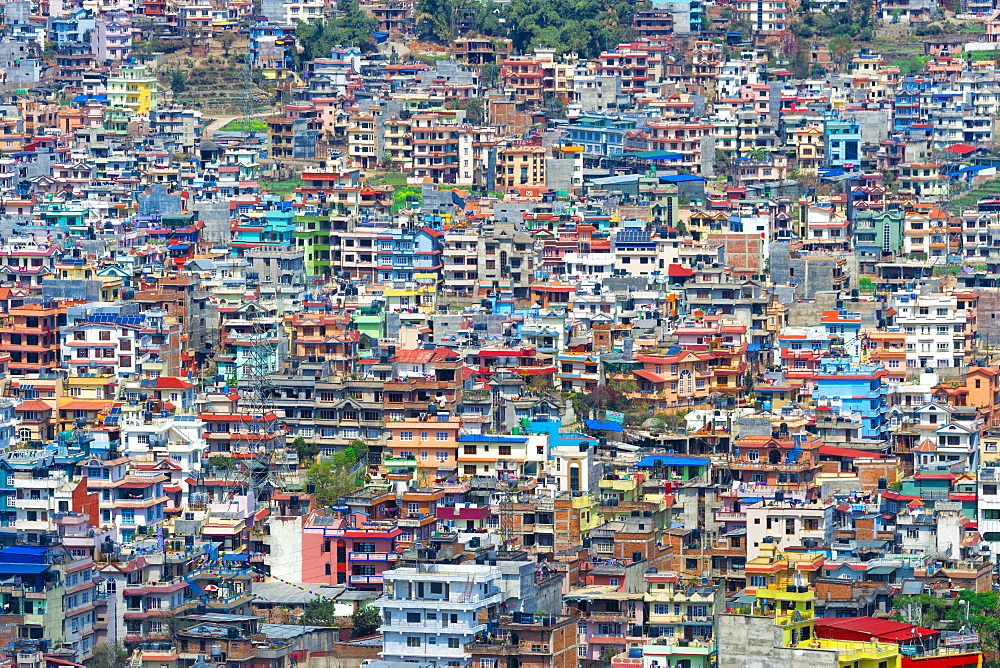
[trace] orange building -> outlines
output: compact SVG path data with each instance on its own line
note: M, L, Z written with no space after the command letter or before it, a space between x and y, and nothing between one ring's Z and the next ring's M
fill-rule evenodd
M58 366L60 362L60 318L65 315L65 306L45 307L38 304L27 304L22 306L12 307L0 323L0 351L11 354L10 373L16 375L23 375L37 373L42 369Z
M691 405L705 401L712 390L713 374L711 365L714 358L710 353L682 351L674 355L664 356L640 355L636 358L642 363L642 368L632 371L640 390L633 397L647 399L659 404L660 408Z
M803 498L808 501L816 498L820 490L815 478L820 471L819 449L824 443L819 437L807 433L793 435L776 432L769 436L749 435L737 439L730 467L733 478L747 489L752 489L757 496L767 496L766 492L784 492L786 498Z
M439 477L443 477L447 474L453 474L458 465L459 431L462 425L461 419L453 416L435 415L426 417L386 419L384 425L389 435L386 448L392 455L385 465L390 469L416 469L417 482L422 485L433 485Z

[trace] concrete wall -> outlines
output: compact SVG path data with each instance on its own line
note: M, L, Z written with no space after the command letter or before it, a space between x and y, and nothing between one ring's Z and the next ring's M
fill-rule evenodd
M270 554L266 556L265 561L270 568L270 573L276 577L294 583L301 583L303 558L302 539L302 517L272 517L267 521L271 532L266 541L270 547Z
M139 215L152 215L156 214L169 215L182 213L182 207L180 195L167 193L167 186L159 184L150 185L150 192L137 194L138 211ZM227 232L228 230L228 219L227 221ZM226 205L228 211L228 201Z
M721 614L716 616L716 628L718 644L719 668L835 668L839 666L836 652L825 650L781 648L781 629L775 626L772 617L745 615Z
M980 346L988 349L1000 348L1000 303L1000 291L994 290L981 290L978 297L977 316L977 326L981 339Z
M204 221L205 226L201 233L201 240L210 243L224 243L230 240L229 224L230 220L230 205L228 201L214 202L203 201L195 203L192 208L196 218Z

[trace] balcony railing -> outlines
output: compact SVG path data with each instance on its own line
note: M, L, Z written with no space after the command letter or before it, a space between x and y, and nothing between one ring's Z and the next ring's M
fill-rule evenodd
M372 553L356 552L350 552L348 555L348 561L393 562L398 560L398 554L394 553L370 552Z

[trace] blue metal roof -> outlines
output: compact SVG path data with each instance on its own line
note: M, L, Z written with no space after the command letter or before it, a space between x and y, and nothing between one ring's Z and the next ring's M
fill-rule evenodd
M607 431L622 432L624 427L621 423L612 421L584 419L584 423L587 428L591 429Z
M697 175L689 174L676 174L674 175L661 175L658 177L661 182L672 183L706 181L705 178Z
M39 574L44 572L50 568L47 564L32 564L16 563L10 564L0 563L0 574L6 575L9 574Z

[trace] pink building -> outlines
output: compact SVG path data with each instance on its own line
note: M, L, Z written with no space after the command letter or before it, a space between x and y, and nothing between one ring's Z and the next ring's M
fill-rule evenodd
M312 513L303 521L301 582L331 584L348 584L353 587L366 590L382 590L382 572L393 568L398 558L397 540L404 532L392 522L364 523L364 514L354 514L339 518Z

